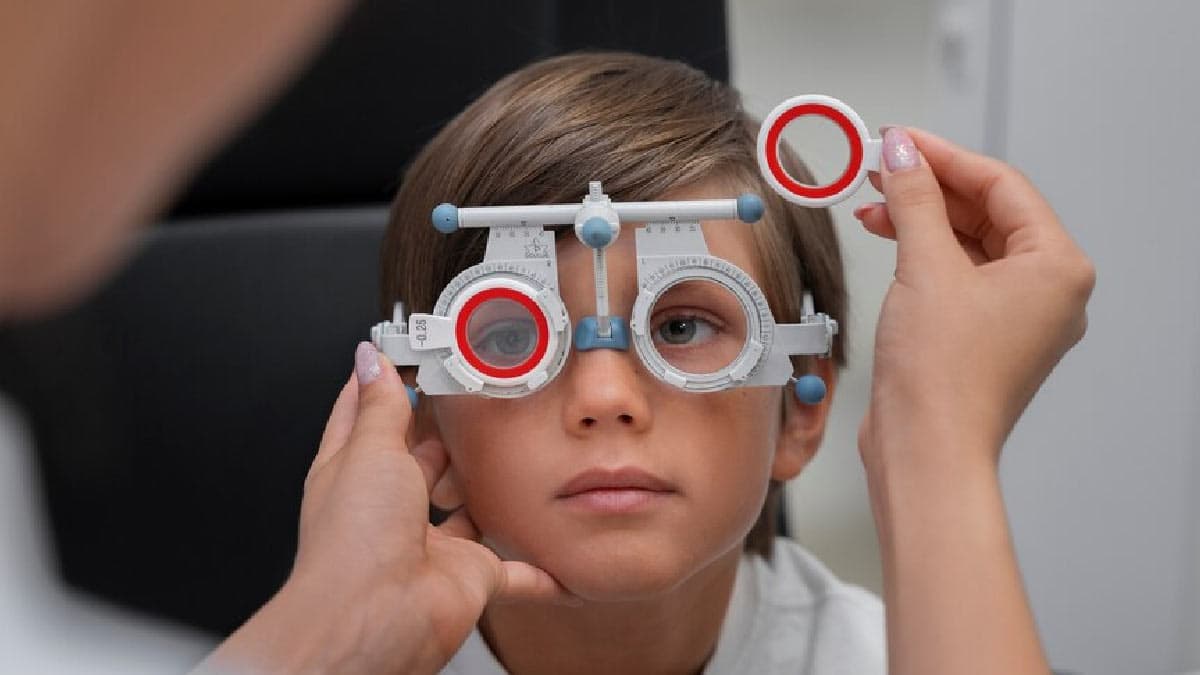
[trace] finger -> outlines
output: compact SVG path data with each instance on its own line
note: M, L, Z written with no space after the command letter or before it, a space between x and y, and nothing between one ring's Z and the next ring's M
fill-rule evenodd
M908 133L900 127L891 127L885 132L883 145L882 184L889 218L896 231L897 249L897 275L902 275L906 269L925 271L967 262L950 226L942 190L929 165L925 162Z
M895 240L896 236L895 228L888 215L886 205L879 203L866 203L855 209L854 216L861 221L865 229L878 236L889 239ZM986 248L986 241L981 242L955 229L954 234L960 245L973 264L979 265L998 257L990 255Z
M884 204L875 202L859 205L853 212L854 217L859 220L868 231L878 236L892 240L896 240L896 231L888 215Z
M357 414L358 386L356 375L352 373L341 390L328 419L316 454L308 473L309 478L315 474L345 445L352 429L354 420Z
M955 235L960 245L972 263L977 266L989 262L994 259L984 249L982 242L962 233L955 231Z
M379 353L370 342L361 342L356 350L356 376L359 384L357 413L347 445L354 452L374 452L407 451L406 433L412 414L410 403L401 378L387 357Z
M430 501L440 509L449 511L453 510L463 503L456 479L451 471L445 471L430 491Z
M1032 184L1016 170L1001 161L971 152L931 133L915 129L910 132L940 182L987 215L974 224L996 230L990 236L1003 243L1003 255L1030 250L1046 235L1065 234L1052 208ZM978 239L988 238L989 232L968 230L964 232Z
M993 260L1004 256L1004 241L991 226L983 206L948 188L938 180L942 186L948 220L955 231L980 240L983 248ZM877 172L868 172L869 179L876 189L882 192L882 176ZM894 227L889 235L882 231L875 234L895 239Z
M479 532L470 518L465 507L459 507L449 515L447 519L441 524L437 526L437 529L448 535L464 539L475 540L479 540Z
M517 561L501 561L501 572L494 599L500 602L523 600L533 600L546 601L573 606L579 606L583 604L582 600L572 594L547 572L528 563Z
M445 475L448 464L448 456L442 443L436 439L428 439L415 445L411 448L410 453L419 465L424 476L427 490L432 494ZM435 507L441 503L434 501Z

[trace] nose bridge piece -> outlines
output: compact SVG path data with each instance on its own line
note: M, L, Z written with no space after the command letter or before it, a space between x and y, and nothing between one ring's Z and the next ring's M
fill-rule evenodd
M596 349L611 349L619 351L629 351L629 334L628 325L624 318L613 316L605 317L609 327L608 336L603 336L597 316L588 316L582 318L578 323L574 331L573 347L579 351L588 351Z

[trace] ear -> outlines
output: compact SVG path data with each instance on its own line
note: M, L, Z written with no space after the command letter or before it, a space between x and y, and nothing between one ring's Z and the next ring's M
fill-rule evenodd
M409 448L413 448L418 444L430 441L442 442L442 437L433 399L431 396L419 395L418 407L414 409L406 439ZM464 503L460 483L451 456L446 452L446 470L430 491L429 499L432 505L441 511L452 511ZM415 387L416 368L402 368L400 373L403 380L409 387Z
M832 359L824 358L812 358L809 372L822 378L827 386L827 393L822 401L814 405L805 404L798 400L789 385L784 390L784 418L777 442L771 477L780 482L793 478L803 470L815 455L823 437L826 423L836 385L836 372Z

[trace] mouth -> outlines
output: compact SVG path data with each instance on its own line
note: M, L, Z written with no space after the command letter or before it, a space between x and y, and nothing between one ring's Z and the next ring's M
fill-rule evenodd
M623 513L650 507L678 493L675 486L647 471L636 467L625 467L617 469L590 469L575 476L557 492L556 499L572 507L592 512L609 513Z

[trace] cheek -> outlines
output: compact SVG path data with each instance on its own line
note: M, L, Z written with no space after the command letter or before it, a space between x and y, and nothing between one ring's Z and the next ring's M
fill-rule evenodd
M524 502L531 501L537 493L529 488L538 481L537 464L531 454L536 445L524 434L519 440L507 431L520 423L516 412L508 402L461 397L439 402L438 414L439 426L450 462L450 469L467 507L482 528L493 513L500 518L524 509Z
M734 465L739 473L746 473L768 475L780 427L778 396L763 388L737 388L713 396L712 406L702 413L703 419L710 420L702 429L705 436L712 435L715 441L720 444L719 453L726 469Z
M701 436L697 437L695 427L689 433L702 454L692 458L691 470L697 472L695 484L706 493L698 497L748 528L757 519L769 481L779 429L779 397L767 389L737 389L714 396L704 410L697 411L696 418L722 422L698 425Z

